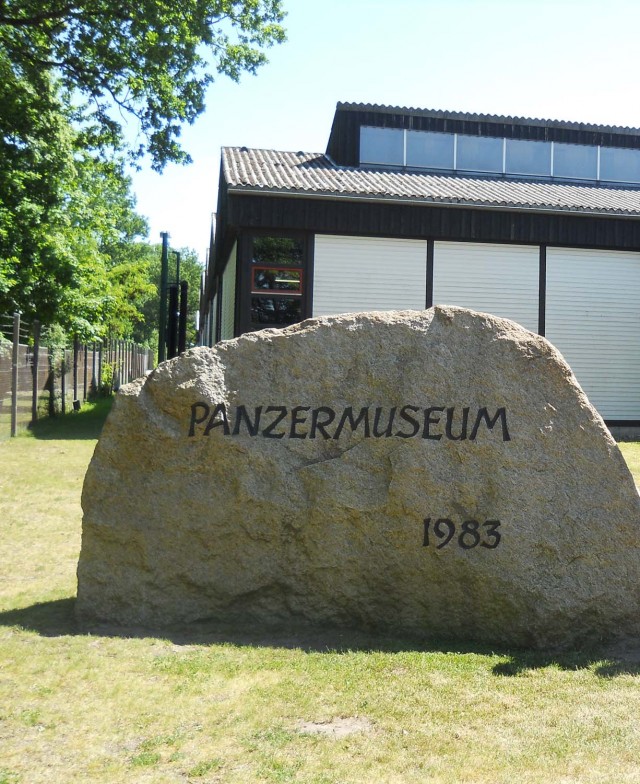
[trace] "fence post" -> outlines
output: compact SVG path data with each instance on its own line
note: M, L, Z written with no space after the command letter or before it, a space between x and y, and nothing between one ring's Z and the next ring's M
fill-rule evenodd
M183 354L186 350L187 321L188 309L188 281L184 280L180 282L180 298L179 307L178 330L178 354Z
M32 368L33 374L32 401L32 410L31 423L32 427L36 423L38 414L37 410L38 406L39 380L39 360L40 334L41 326L39 320L35 320L33 326L34 339L33 360L33 364Z
M66 349L63 349L63 357L61 365L61 413L64 415L66 412Z
M17 436L17 418L18 396L18 369L19 347L20 317L20 312L15 312L13 316L13 341L12 352L11 401L11 429L10 433L11 437Z
M48 408L49 417L55 417L55 372L54 351L50 348L48 352L49 376L48 380L49 384L49 395Z
M98 367L97 386L97 390L98 394L101 394L102 386L102 375L103 353L104 343L101 338L98 349Z
M73 341L73 408L76 409L78 398L78 364L79 342L76 334Z
M83 400L86 401L87 397L88 366L88 347L86 343L82 344L83 358Z
M93 341L92 352L91 379L91 390L92 394L95 394L97 390L96 364L96 340Z

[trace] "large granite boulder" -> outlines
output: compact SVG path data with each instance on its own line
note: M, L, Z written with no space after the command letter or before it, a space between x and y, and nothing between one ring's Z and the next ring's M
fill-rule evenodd
M267 330L185 353L120 391L89 468L83 491L84 518L77 605L78 618L157 627L197 619L285 621L299 620L531 646L556 646L637 631L640 624L640 503L634 483L616 444L558 351L542 338L509 321L451 306L426 311L370 313L313 319L283 330Z

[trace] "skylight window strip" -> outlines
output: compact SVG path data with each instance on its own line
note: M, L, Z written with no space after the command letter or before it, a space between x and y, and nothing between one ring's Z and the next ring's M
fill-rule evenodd
M360 164L365 165L418 169L463 173L496 174L590 182L607 182L640 186L640 151L637 147L620 148L562 142L492 136L481 136L435 131L419 131L403 128L391 128L372 126L360 126ZM240 158L239 162L232 159L226 163L231 170L236 170L239 177L247 176L245 162ZM534 149L542 145L547 147L546 155ZM482 140L482 145L466 143L475 138ZM496 143L492 153L489 139ZM531 145L530 151L525 145Z

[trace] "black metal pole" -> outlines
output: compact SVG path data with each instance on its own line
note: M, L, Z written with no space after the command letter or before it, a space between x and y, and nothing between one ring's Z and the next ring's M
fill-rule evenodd
M159 325L158 362L163 362L166 358L166 344L167 306L168 262L168 245L169 235L166 231L161 233L162 243L161 270L160 288Z
M178 289L177 285L173 284L169 286L169 311L167 331L168 331L167 340L167 358L170 359L176 356L177 352L177 336L178 294Z
M186 349L187 318L188 304L188 281L185 280L180 282L180 303L178 329L178 352L179 354L183 353Z
M180 268L181 256L180 252L174 251L173 251L176 257L176 284L180 285Z

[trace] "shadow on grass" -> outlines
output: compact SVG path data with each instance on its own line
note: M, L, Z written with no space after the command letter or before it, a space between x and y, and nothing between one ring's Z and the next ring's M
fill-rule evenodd
M98 439L104 423L113 403L113 397L99 398L91 403L85 403L80 411L75 411L53 417L45 417L38 420L30 429L30 434L37 439L58 440L94 440Z
M35 604L21 609L0 612L0 626L16 627L47 637L78 636L95 636L128 639L165 639L178 646L231 644L239 647L299 649L307 653L330 653L373 652L391 653L414 652L485 656L502 659L490 669L495 677L517 677L531 671L552 667L567 671L592 670L600 678L610 678L622 675L640 675L640 641L631 640L577 650L554 652L499 647L460 641L401 636L348 629L304 625L262 626L253 621L236 623L208 621L177 625L161 629L146 629L142 627L99 624L80 625L75 618L75 597Z

